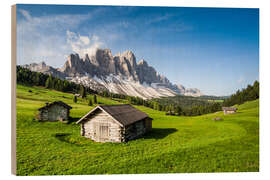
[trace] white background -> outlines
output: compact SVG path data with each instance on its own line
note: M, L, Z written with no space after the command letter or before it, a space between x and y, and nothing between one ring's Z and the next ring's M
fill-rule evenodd
M134 0L130 1L126 0L93 0L89 1L77 0L64 0L66 1L56 0L52 1L48 0L23 0L17 1L11 0L9 1L1 1L0 30L0 42L1 46L0 51L1 54L0 59L0 115L0 133L1 137L0 146L0 179L31 179L35 178L42 179L52 178L67 179L110 179L128 179L132 180L138 179L162 179L166 178L175 179L196 179L205 180L216 179L220 180L237 179L270 179L270 123L269 113L270 87L270 55L269 57L270 47L269 43L270 41L269 35L270 31L270 5L268 5L267 0L166 0ZM181 174L129 175L101 175L79 176L59 176L23 177L17 177L11 174L11 5L16 4L17 3L62 4L103 5L129 5L152 6L175 6L198 7L233 7L256 8L260 8L260 75L259 79L260 83L260 173L203 173Z

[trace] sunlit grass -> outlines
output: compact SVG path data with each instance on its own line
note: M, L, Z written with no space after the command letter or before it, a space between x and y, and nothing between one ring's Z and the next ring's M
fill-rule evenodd
M34 118L38 108L44 106L46 101L51 102L56 100L60 100L72 106L71 115L72 118L80 118L95 106L88 106L88 100L78 98L78 102L74 103L72 94L55 91L37 87L29 87L18 85L17 88L17 175L41 175L64 174L107 174L130 173L163 173L196 172L236 172L259 171L259 100L251 101L239 106L238 113L224 116L222 112L200 116L192 117L167 116L162 112L157 111L141 106L134 106L147 113L153 120L153 130L142 138L124 143L97 143L80 136L80 126L74 123L66 124L59 122L37 122ZM106 104L119 104L120 102L106 98L98 97L99 103ZM217 116L223 118L223 121L213 121L212 119ZM32 92L28 92L31 88Z

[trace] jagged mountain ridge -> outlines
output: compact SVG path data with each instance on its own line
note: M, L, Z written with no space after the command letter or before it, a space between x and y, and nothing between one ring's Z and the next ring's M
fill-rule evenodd
M166 77L161 75L151 66L144 60L141 60L137 63L135 55L130 51L126 51L121 54L119 53L113 56L111 50L107 49L97 49L96 53L90 57L86 54L82 59L78 54L72 54L70 55L62 68L55 68L48 66L43 62L39 64L35 63L23 66L31 70L44 73L64 79L67 79L71 81L85 85L95 90L109 90L110 92L140 97L145 99L161 97L162 96L174 96L178 94L193 96L201 96L202 94L197 88L185 88L184 86L172 84Z

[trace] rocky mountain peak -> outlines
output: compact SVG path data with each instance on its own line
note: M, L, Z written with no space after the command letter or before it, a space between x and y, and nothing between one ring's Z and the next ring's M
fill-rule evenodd
M91 63L96 66L97 66L98 71L102 74L106 75L111 74L115 74L116 70L115 69L115 64L114 59L112 55L112 53L110 49L98 49L96 52L95 56L92 56L90 59Z
M179 84L177 84L177 86L180 90L181 89L185 90L185 87L183 85Z
M45 62L43 61L40 63L38 64L43 68L47 66Z
M130 50L124 52L119 56L123 57L128 60L131 66L132 67L136 67L137 63L136 62L136 58L132 51L128 51Z
M112 53L110 49L97 49L95 55L95 57L100 57L98 58L105 57L112 57Z
M142 59L138 62L137 66L138 65L148 66L148 63L143 59Z
M186 88L185 91L184 95L189 96L202 96L203 95L199 89L195 88Z
M90 61L89 55L87 54L84 55L86 56L82 59L85 61Z
M70 54L62 68L56 69L50 66L47 66L44 61L38 64L35 63L23 66L31 70L48 74L61 78L70 80L74 82L83 84L90 87L95 90L102 89L106 89L112 92L120 94L124 94L146 98L166 96L172 96L178 94L196 96L200 96L201 92L197 89L193 88L185 88L184 86L172 84L165 76L161 75L142 58L137 64L135 54L131 51L126 51L122 53L118 53L114 57L110 49L97 49L94 55L89 56L87 53L84 57L81 57L77 54Z
M66 60L65 66L67 66L71 68L78 65L80 62L80 58L78 54L70 54L68 57L67 62Z

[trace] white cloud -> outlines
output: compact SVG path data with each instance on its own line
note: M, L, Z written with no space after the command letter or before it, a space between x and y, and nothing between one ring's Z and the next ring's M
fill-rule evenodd
M163 14L165 15L161 15L155 16L151 18L148 19L148 21L147 19L145 23L147 24L151 24L156 23L167 20L175 15L169 14Z
M245 81L244 77L241 76L237 81L239 84L243 83Z
M18 12L23 16L17 22L17 64L26 64L34 62L46 61L46 63L53 66L58 67L62 66L66 59L64 57L69 54L72 53L72 49L70 45L67 45L66 33L67 29L74 29L78 28L81 24L87 20L91 19L92 15L90 14L65 14L38 16L32 16L30 12L23 9L18 9ZM90 43L90 39L86 36L80 36L80 42L85 46Z
M21 9L19 9L19 11L29 22L32 18L29 12L25 10Z
M104 43L100 41L99 37L95 35L91 36L82 36L79 34L77 34L68 30L67 31L66 33L67 37L67 43L71 46L72 50L80 55L80 57L84 57L86 53L87 54L90 56L94 55L97 49L104 45Z
M90 39L86 36L80 36L80 41L81 41L85 44L83 45L88 45L90 43Z
M86 14L63 14L51 15L35 17L31 16L30 12L23 9L19 9L19 12L25 17L26 21L21 21L26 25L31 27L29 28L39 27L44 28L51 27L49 28L62 27L75 27L79 25L82 21L88 20L92 17L90 13Z

